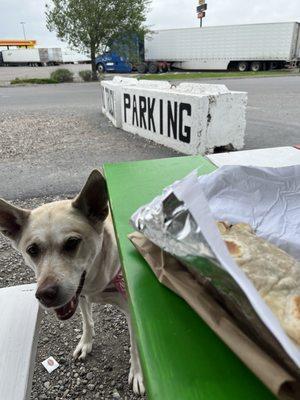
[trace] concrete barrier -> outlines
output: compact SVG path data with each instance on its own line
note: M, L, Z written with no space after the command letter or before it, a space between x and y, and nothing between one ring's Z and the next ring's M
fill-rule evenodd
M183 93L183 92L188 93L202 95L216 95L220 94L229 93L229 90L225 85L221 84L222 85L216 84L208 84L183 82L176 86L172 86L173 90Z
M121 100L120 91L122 87L135 86L139 86L145 88L145 89L149 88L166 89L164 90L170 89L171 86L169 82L165 81L156 81L138 80L134 78L130 78L126 77L117 76L112 79L114 80L106 81L102 81L100 86L101 90L101 112L108 117L116 128L122 128L121 111Z
M171 89L171 85L170 82L166 81L161 81L143 80L139 80L138 83L138 87L140 87L152 89L156 89L167 90Z
M138 80L133 78L125 78L117 76L113 80L109 81L102 81L100 85L101 91L101 110L104 115L111 120L115 127L120 128L122 127L121 110L121 97L120 90L123 85L130 86L135 86L138 84Z
M102 86L102 95L103 111L117 127L164 145L183 153L192 155L210 153L217 147L230 146L235 149L242 149L244 142L244 136L246 124L245 114L247 99L247 93L229 91L225 85L216 85L183 83L175 87L164 81L139 81L130 79L118 79L111 81L103 81Z
M198 137L205 131L206 121L203 120L201 111L208 108L208 99L204 97L200 99L195 96L168 91L153 89L146 90L140 87L131 88L129 87L123 87L121 91L122 101L122 128L127 131L167 146L184 153L189 154L196 154L190 150L198 148L199 142Z
M205 149L205 153L213 153L216 147L231 147L236 150L241 150L244 146L244 139L246 127L246 116L247 94L243 92L232 92L228 93L224 93L217 96L209 96L209 105L207 117L207 125Z
M209 101L207 113L207 121L206 138L202 137L202 142L205 141L205 153L212 153L216 147L222 147L229 146L237 150L242 149L244 145L244 135L246 127L246 117L247 93L241 92L231 91L224 85L193 83L180 83L177 87L172 89L180 93L189 93L201 96L207 96Z

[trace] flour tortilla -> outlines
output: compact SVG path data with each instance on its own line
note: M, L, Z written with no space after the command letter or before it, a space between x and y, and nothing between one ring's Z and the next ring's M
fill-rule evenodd
M229 225L223 222L219 222L218 227L231 255L253 283L260 294L277 317L283 328L290 337L300 346L300 263L290 256L285 252L261 238L257 237L248 224L242 224Z

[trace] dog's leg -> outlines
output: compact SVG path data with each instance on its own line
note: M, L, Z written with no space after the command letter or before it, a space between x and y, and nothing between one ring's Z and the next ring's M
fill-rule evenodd
M142 396L145 392L145 389L143 381L143 375L142 371L139 357L138 350L132 327L131 319L129 314L127 314L127 320L130 336L130 361L131 365L130 369L129 378L128 380L130 385L132 384L133 390L136 394L141 394Z
M85 297L81 297L79 303L83 321L83 333L81 338L73 354L73 358L78 358L82 360L86 358L87 354L89 354L92 350L93 339L94 333L94 323L92 317L92 305Z
M115 293L113 294L105 294L103 298L104 302L110 304L117 306L126 316L130 337L130 360L131 366L129 376L129 384L133 386L133 391L137 394L145 394L145 389L143 381L143 376L137 347L132 326L129 307L128 303L124 297L119 293Z

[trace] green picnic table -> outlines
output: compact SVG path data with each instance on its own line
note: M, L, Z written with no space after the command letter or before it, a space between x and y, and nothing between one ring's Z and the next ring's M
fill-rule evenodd
M111 207L121 260L128 290L131 312L138 344L148 398L158 400L264 400L275 399L271 393L182 299L159 283L145 261L134 248L126 236L134 230L129 224L130 217L138 207L145 204L161 193L163 188L186 175L194 169L199 168L199 174L211 173L216 168L210 161L200 156L195 156L113 164L105 164L104 169L108 187Z

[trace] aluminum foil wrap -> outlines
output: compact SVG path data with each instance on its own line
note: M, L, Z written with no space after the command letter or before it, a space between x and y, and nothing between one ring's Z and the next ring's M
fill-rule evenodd
M204 233L195 220L191 212L191 206L178 197L178 187L186 185L184 181L177 182L165 189L162 195L157 197L150 203L137 210L131 218L131 224L156 245L179 260L193 275L214 297L235 319L240 328L253 340L265 349L275 359L285 366L293 375L300 377L300 370L296 364L286 352L283 347L270 331L266 327L253 308L247 297L236 282L224 268L208 242Z

